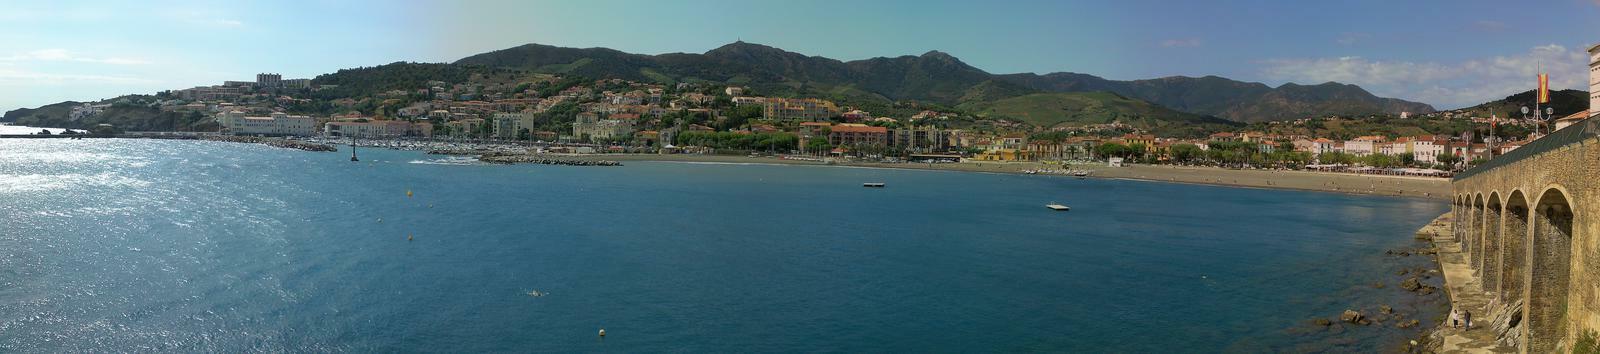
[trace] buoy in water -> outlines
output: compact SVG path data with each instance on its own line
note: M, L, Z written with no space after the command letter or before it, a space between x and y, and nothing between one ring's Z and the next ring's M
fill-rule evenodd
M406 196L408 197L412 197L413 196L413 192L411 190L407 190L406 192Z
M409 234L408 235L408 241L412 241L414 239L413 235Z
M380 216L380 218L378 218L375 220L379 223L383 222L383 220Z
M606 334L606 332L603 328L599 330L598 334L600 337L604 337Z

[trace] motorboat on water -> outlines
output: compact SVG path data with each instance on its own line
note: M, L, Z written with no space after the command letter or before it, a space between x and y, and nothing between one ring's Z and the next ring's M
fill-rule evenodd
M866 183L863 183L863 187L876 188L882 188L886 186L886 184L882 182L870 182Z
M1051 203L1046 205L1047 208L1058 211L1069 211L1070 207L1060 204L1055 203Z

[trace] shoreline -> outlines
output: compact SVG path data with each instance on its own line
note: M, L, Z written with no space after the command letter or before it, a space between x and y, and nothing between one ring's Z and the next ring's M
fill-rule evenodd
M1436 323L1427 337L1427 343L1431 352L1502 352L1516 349L1505 347L1498 338L1506 329L1497 326L1506 321L1498 310L1504 310L1503 304L1497 306L1491 296L1481 290L1481 281L1468 264L1467 255L1463 252L1461 242L1456 239L1452 229L1453 215L1447 212L1419 230L1418 235L1427 235L1438 252L1435 260L1442 275L1444 288L1449 304L1472 313L1474 326L1469 329L1452 328L1445 323Z
M559 158L574 161L617 163L630 161L830 166L1029 175L1025 170L1070 169L1091 171L1087 178L1099 178L1245 188L1338 193L1342 194L1444 200L1451 194L1450 178L1351 174L1328 172L1283 170L1251 170L1214 167L1162 165L1127 165L1120 167L1110 167L1103 164L1049 164L1038 162L889 163L871 162L845 162L827 163L819 161L785 159L774 157L754 157L729 155L617 153L583 154L525 154L530 156ZM402 150L392 146L376 145L367 148ZM467 144L463 145L497 147L495 144ZM330 142L311 140L312 144L325 145ZM1073 176L1058 174L1042 174L1068 178ZM422 145L452 144L430 142ZM227 139L206 139L222 141Z
M1148 165L1128 165L1121 167L1110 167L1099 164L1081 164L1059 165L1029 162L902 163L847 162L830 164L816 161L796 160L768 157L752 157L725 155L658 154L567 154L564 158L620 161L685 162L714 163L833 166L1012 174L1025 175L1024 170L1072 168L1092 171L1088 177L1231 187L1339 193L1354 195L1368 195L1443 200L1451 193L1450 179L1407 176L1370 175L1307 171L1240 170L1211 167ZM1071 178L1069 175L1046 175Z

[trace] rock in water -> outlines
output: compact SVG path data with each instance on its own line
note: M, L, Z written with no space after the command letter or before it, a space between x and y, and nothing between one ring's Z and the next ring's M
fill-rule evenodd
M1354 310L1347 310L1343 312L1340 318L1341 321L1351 323L1361 323L1365 319L1363 315L1358 312Z
M1393 313L1392 307L1391 307L1387 305L1381 305L1379 308L1380 312L1384 314L1389 314Z
M1400 286L1404 289L1410 291L1416 291L1422 288L1423 286L1417 277L1409 278L1402 282Z
M1325 318L1318 318L1314 320L1314 323L1321 326L1330 326L1333 322Z
M1396 327L1401 329L1410 328L1414 327L1420 324L1420 320L1412 319L1408 321L1403 321L1396 325Z

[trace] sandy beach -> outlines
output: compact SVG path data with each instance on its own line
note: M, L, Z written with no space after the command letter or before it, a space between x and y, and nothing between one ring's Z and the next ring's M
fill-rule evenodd
M1054 165L1035 162L976 162L931 164L923 163L868 163L854 162L835 164L845 166L940 170L1020 174L1027 170L1048 169L1061 169L1092 170L1091 178L1115 178L1180 183L1187 183L1244 187L1301 190L1438 199L1445 199L1451 192L1450 179L1444 178L1373 175L1301 171L1257 170L1242 170L1221 168L1154 165L1128 165L1121 167L1111 167L1101 164ZM820 162L775 158L720 155L667 154L597 154L593 155L567 155L571 158L620 161L713 162L722 163L755 163L809 165L825 165Z

